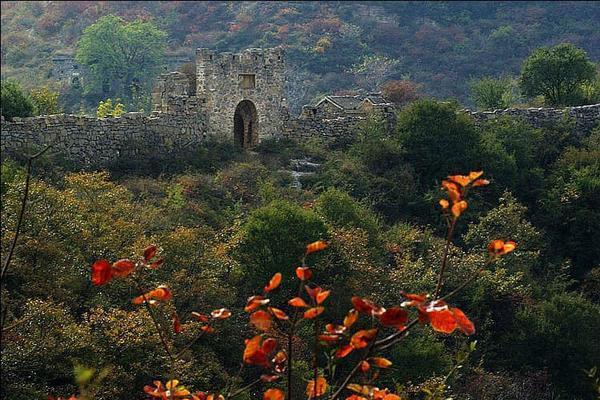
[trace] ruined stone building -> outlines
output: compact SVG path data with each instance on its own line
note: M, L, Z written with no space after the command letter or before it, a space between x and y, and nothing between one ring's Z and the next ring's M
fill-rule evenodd
M190 77L181 72L163 74L157 79L152 96L153 100L153 112L172 112L192 102L202 115L207 134L222 139L231 140L245 148L256 145L260 138L273 137L281 133L284 122L288 117L284 89L285 79L283 49L248 49L240 53L217 53L208 49L197 49L194 76Z

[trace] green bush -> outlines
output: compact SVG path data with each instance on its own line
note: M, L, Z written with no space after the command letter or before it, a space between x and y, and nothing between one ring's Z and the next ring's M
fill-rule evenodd
M313 211L306 210L286 201L277 200L252 212L241 229L237 251L237 258L243 267L251 287L262 287L275 272L283 272L284 280L293 277L293 267L304 254L306 244L327 237L327 231L324 223Z
M32 116L34 111L34 105L30 97L24 93L21 87L17 82L11 81L3 81L1 83L1 98L0 107L3 115L7 120L11 120L15 117L25 117Z

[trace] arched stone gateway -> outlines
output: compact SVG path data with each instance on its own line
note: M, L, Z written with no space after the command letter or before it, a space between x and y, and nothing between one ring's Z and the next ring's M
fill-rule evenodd
M258 114L254 103L248 100L243 100L236 107L234 115L234 139L235 143L243 148L248 148L258 144Z

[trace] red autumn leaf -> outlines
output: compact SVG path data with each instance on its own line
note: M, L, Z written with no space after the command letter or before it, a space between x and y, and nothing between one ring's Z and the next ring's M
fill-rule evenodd
M446 305L441 307L428 307L424 312L432 328L436 331L448 334L453 332L458 326L456 321L452 313Z
M277 345L277 341L272 338L268 338L263 342L262 346L262 350L268 355L272 353L275 349Z
M427 299L427 295L425 294L411 294L403 292L402 293L402 294L408 301L403 302L401 305L402 307L419 306L423 304Z
M307 303L301 298L300 297L296 297L294 298L289 300L288 303L290 305L294 307L302 307L306 308L309 307Z
M400 327L404 325L408 320L408 313L400 307L394 307L387 310L378 317L382 325L387 326L393 326Z
M326 290L324 291L320 291L322 292L318 293L315 300L316 300L317 304L322 304L325 299L329 296L331 291L330 290Z
M281 389L272 388L267 390L266 390L263 395L263 400L284 400L284 393Z
M315 380L310 380L307 385L306 389L306 393L309 399L322 396L326 391L328 386L326 379L322 377L318 377L315 384Z
M245 311L247 312L251 312L253 311L262 305L268 304L271 301L263 296L259 295L255 295L248 298L247 303L245 307Z
M157 269L159 267L164 263L164 259L161 258L156 261L150 264L149 267L153 269Z
M222 308L220 309L214 310L211 312L211 316L216 319L226 319L230 317L232 315L231 311L226 308Z
M335 325L330 323L328 324L327 324L325 328L327 333L334 334L343 334L346 330L347 329L345 326L339 325Z
M303 317L305 319L313 319L317 317L319 315L324 312L325 308L323 307L313 307L315 308L311 308L305 311Z
M263 310L259 310L250 315L250 323L255 326L258 330L266 331L270 329L272 324L272 320L271 315L267 312Z
M360 362L360 366L359 368L361 372L365 373L370 369L370 365L366 360L365 362L364 360Z
M274 366L274 370L279 373L281 373L285 371L287 364L286 366L287 357L286 353L282 351L279 351L271 361L272 362Z
M369 343L375 336L377 332L377 329L371 329L367 330L361 330L357 332L351 337L350 344L354 349L360 349L366 347Z
M358 317L358 311L354 309L351 309L348 314L344 319L343 324L346 328L350 327L357 321Z
M299 279L303 281L308 280L312 277L312 272L309 267L299 267L297 268L296 269L296 274Z
M283 311L277 308L272 307L268 307L268 309L277 319L282 320L288 320L289 318L289 316Z
M348 400L369 400L365 397L363 397L356 394L352 394L345 399Z
M263 366L268 366L268 360L267 355L262 348L262 339L261 335L258 335L246 341L246 346L243 355L243 361L247 364Z
M468 318L460 309L456 308L451 308L451 310L457 323L458 327L461 331L467 335L471 335L471 334L475 333L475 329L474 325Z
M280 285L282 278L282 274L278 272L271 279L267 286L263 287L265 292L269 292L275 289Z
M209 321L209 319L207 315L196 312L191 312L192 316L196 317L200 322L204 322L205 323Z
M489 180L483 179L477 179L477 180L473 182L473 187L484 186L489 184L490 183Z
M311 288L305 285L305 289L311 298L316 301L317 304L320 304L329 296L330 292L329 290L324 290L320 287Z
M322 334L318 336L318 338L319 340L327 343L332 343L337 342L340 338L340 336L335 334Z
M181 333L182 329L181 323L177 313L174 313L173 316L173 329L176 334Z
M113 276L124 277L128 275L133 271L135 267L135 263L128 259L121 259L112 264L112 272Z
M211 333L214 332L214 328L211 327L207 325L200 327L201 330L207 333Z
M151 260L156 254L157 250L157 246L155 245L150 245L146 249L145 248L143 253L144 259L147 262Z
M306 246L306 255L308 255L325 249L328 247L328 243L324 241L318 240L320 241L313 242Z
M354 350L354 349L355 348L348 344L348 345L341 346L336 352L335 356L337 357L335 358L344 358Z
M270 383L275 381L279 379L281 377L278 375L272 375L264 374L260 376L261 381L263 382Z
M102 259L95 262L92 266L92 283L97 286L104 285L112 279L112 271L110 263L106 259Z
M385 310L384 308L380 307L371 301L357 296L353 296L351 300L354 307L357 311L370 315L378 315L382 314Z

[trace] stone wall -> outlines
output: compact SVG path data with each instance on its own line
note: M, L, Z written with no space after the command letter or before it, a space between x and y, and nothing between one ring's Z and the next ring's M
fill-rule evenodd
M476 112L467 110L462 110L471 115L477 125L479 125L483 122L503 116L509 116L523 119L534 127L544 127L555 123L566 117L569 117L574 120L574 133L578 135L586 135L600 123L600 104L582 106L565 108L538 108L516 109L502 109L491 111Z
M12 122L1 120L1 144L2 156L14 154L19 155L29 154L53 143L50 153L59 154L76 165L82 167L100 167L121 159L134 159L149 158L159 153L177 153L186 148L200 145L207 138L207 133L202 115L197 113L195 104L182 101L180 109L172 113L155 113L150 116L145 116L140 113L127 113L117 118L100 118L62 114L58 115L24 118L15 118Z

